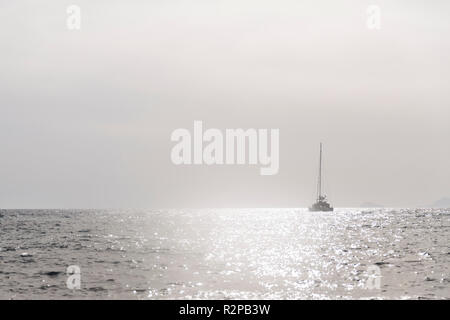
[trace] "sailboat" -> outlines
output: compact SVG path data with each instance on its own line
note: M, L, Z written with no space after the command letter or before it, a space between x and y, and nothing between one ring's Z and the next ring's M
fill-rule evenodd
M319 168L319 172L317 190L317 199L315 203L309 208L309 211L317 212L324 211L333 211L333 207L327 202L326 196L322 194L322 143L320 143L320 147Z

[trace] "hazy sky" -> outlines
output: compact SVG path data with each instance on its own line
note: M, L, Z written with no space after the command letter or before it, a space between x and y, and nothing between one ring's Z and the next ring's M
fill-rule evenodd
M229 207L294 207L310 205L314 201L319 141L325 144L325 187L333 206L355 206L367 201L393 206L412 206L428 204L450 193L450 1L370 1L229 0L89 1L85 0L49 1L0 0L0 208L74 208ZM174 166L170 159L170 133L177 128L192 128L194 120L202 120L206 128L280 128L280 168L278 176L259 176L259 166ZM69 31L66 26L66 8L72 3L81 7L81 31ZM381 7L381 31L366 28L366 9L371 3Z

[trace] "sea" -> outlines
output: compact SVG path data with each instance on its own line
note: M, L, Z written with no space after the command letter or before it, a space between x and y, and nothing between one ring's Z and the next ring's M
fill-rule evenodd
M450 209L337 209L333 212L310 212L306 209L291 208L273 209L258 209L146 210L0 210L0 299L287 299L450 299Z

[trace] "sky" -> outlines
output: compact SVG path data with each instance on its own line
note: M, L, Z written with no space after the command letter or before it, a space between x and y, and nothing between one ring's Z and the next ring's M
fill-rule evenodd
M0 208L157 208L212 207L306 207L315 200L319 142L324 143L324 188L331 202L335 207L354 207L366 201L397 208L427 205L450 194L450 1L323 1L266 0L114 1L50 1L0 0ZM171 133L178 128L192 129L195 120L203 121L204 127L223 130L237 128L280 129L280 161L278 175L261 176L257 165L173 165L170 156L172 146ZM67 7L74 4L81 8L81 30L67 29ZM380 30L368 30L366 8L376 4L381 10Z

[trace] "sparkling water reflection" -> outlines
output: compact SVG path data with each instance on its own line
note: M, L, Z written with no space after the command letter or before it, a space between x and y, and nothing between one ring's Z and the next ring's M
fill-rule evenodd
M206 210L99 211L93 210L0 210L0 299L40 298L151 299L279 299L428 298L435 299L450 298L450 252L449 243L450 209L342 209L326 213L311 213L303 209L216 209ZM66 286L66 267L77 264L81 269L81 290L69 290ZM380 288L367 289L368 269L371 265L378 267L381 275Z

